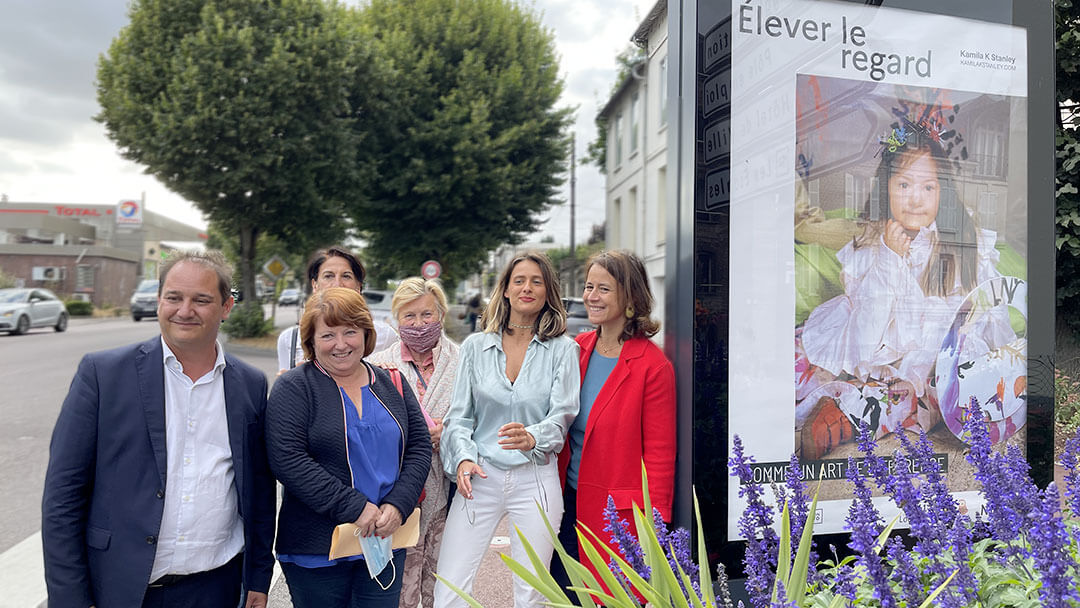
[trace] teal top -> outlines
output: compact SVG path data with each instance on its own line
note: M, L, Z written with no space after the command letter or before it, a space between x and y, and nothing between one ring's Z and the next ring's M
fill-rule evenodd
M500 333L477 333L469 336L461 345L459 364L449 410L445 418L440 451L444 470L451 476L456 475L458 465L466 459L479 463L481 458L502 469L510 469L531 461L540 464L547 462L548 456L561 450L568 430L579 409L580 378L577 342L564 335L541 342L535 335L530 342L517 379L512 384L506 375L506 358ZM498 429L509 422L521 422L536 441L536 446L528 455L520 450L503 450L498 443Z
M378 505L393 487L397 480L402 439L401 430L397 422L385 407L372 392L369 386L364 386L361 391L363 416L359 414L353 402L343 389L339 388L343 401L346 420L347 452L353 480L353 487L371 499L373 504ZM279 561L290 562L303 567L314 568L331 566L341 562L362 559L362 554L331 560L325 555L295 554L278 554Z
M569 439L570 459L566 475L566 483L571 487L576 489L588 418L596 398L618 361L618 357L608 357L601 355L594 350L590 358L580 391L580 411L570 428Z

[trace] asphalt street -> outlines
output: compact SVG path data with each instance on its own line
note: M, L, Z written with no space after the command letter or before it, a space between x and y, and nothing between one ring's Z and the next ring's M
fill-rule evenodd
M59 334L50 328L33 330L22 336L0 335L0 456L0 540L0 608L22 608L44 606L46 600L41 557L40 524L40 503L52 429L79 361L84 354L144 340L159 333L157 321L149 319L136 323L128 317L103 319L73 319L67 331ZM497 555L508 550L507 525L503 522L478 574L474 595L488 608L508 607L512 605L510 574ZM272 384L277 372L276 356L273 351L239 347L226 343L226 349L264 372ZM276 608L291 607L284 578L277 577L271 593L271 607ZM297 307L278 307L276 317L278 329L296 323ZM455 339L464 336L455 308L451 313L448 330Z

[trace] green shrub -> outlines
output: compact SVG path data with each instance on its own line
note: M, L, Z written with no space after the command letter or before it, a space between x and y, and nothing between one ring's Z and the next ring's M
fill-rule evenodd
M1064 430L1071 434L1080 429L1080 383L1059 370L1055 370L1055 414L1057 422Z
M93 312L93 306L91 302L73 299L71 300L65 300L65 306L67 311L70 316L90 316Z
M264 319L262 305L256 301L248 301L235 307L228 318L222 326L222 330L232 338L252 338L266 336L273 328L271 320Z

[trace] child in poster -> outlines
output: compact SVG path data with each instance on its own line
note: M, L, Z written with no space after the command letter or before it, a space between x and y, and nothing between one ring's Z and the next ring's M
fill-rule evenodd
M903 429L930 431L941 419L933 378L935 362L958 309L968 294L980 284L999 276L995 231L980 229L960 198L953 161L947 157L933 123L896 122L888 136L880 138L880 161L876 174L877 191L868 198L863 232L837 252L844 292L813 309L802 328L797 350L806 378L815 377L796 409L802 429L801 458L816 459L855 434L845 423L867 424L878 436ZM972 357L1016 340L1006 306L995 306L965 324L964 354Z

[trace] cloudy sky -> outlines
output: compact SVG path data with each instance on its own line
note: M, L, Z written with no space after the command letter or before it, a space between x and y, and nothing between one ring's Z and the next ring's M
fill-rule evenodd
M50 202L72 204L110 204L145 194L148 209L196 226L206 226L200 212L141 171L141 167L121 158L99 124L90 118L98 112L94 84L97 57L126 23L126 0L58 0L6 0L0 27L0 135L0 192L13 202ZM566 83L563 104L576 108L577 151L579 158L595 135L593 119L609 93L615 74L615 55L629 44L630 37L654 0L534 0L545 25L554 31ZM592 167L578 166L576 237L580 243L589 235L591 224L603 222L603 176ZM569 241L569 208L566 204L553 209L537 238L550 234L563 244ZM569 200L568 184L562 198Z

